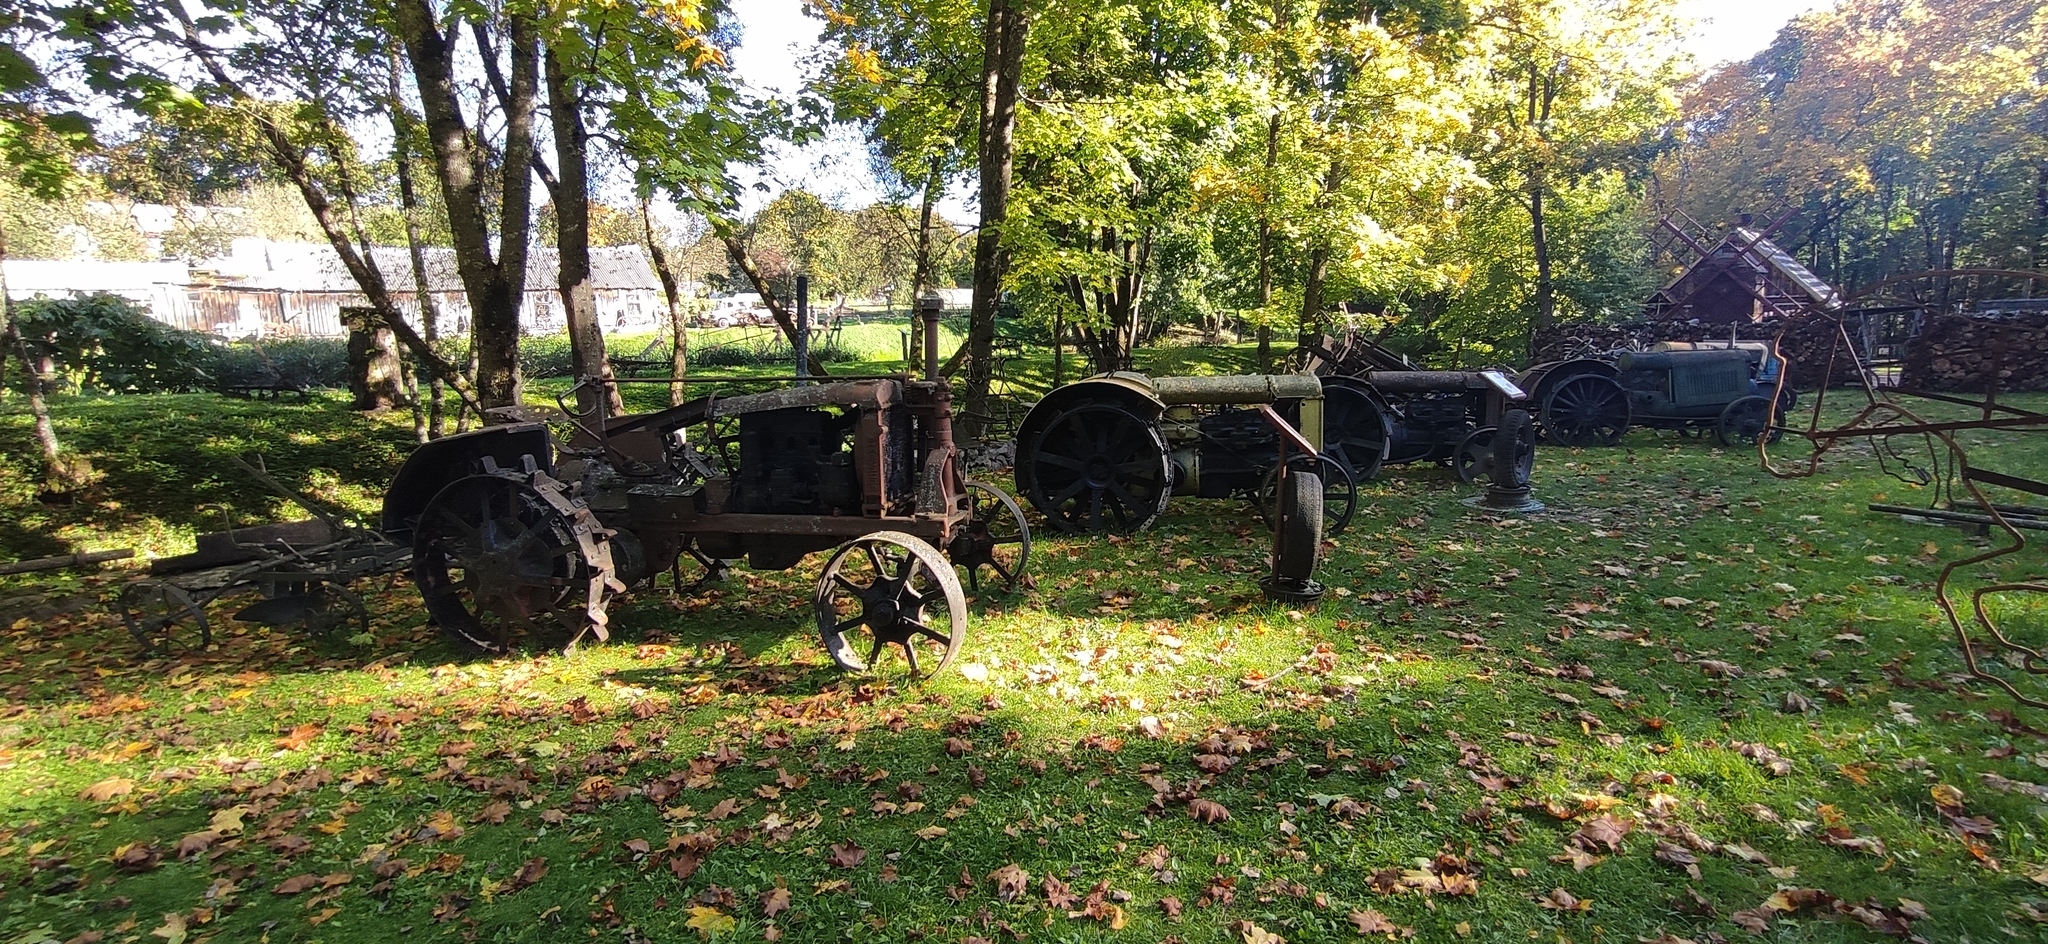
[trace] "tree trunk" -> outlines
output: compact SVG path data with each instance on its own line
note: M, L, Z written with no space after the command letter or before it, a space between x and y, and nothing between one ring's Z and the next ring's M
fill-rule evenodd
M789 310L770 282L752 260L738 236L728 225L719 234L730 260L740 268L762 298L786 338L794 347L796 335L795 322ZM808 374L813 377L825 377L827 373L817 355L813 354L807 358Z
M686 374L688 342L686 330L686 314L681 305L679 285L670 265L665 249L656 237L651 218L651 197L643 195L640 204L643 227L643 240L658 278L662 286L667 307L670 341L671 377L673 381L669 386L670 406L681 405L686 399L686 385L682 381Z
M922 191L918 231L915 244L911 290L910 347L913 362L923 348L923 319L918 316L917 302L931 286L931 228L935 205L943 188L942 160L934 157Z
M414 129L413 116L403 101L398 54L394 48L388 52L390 117L394 133L393 154L409 255L413 266L416 307L427 346L438 349L440 312L431 289L420 219L421 207L413 175L411 146ZM437 439L446 434L444 381L432 370L426 407L426 439Z
M982 108L979 129L980 226L976 238L973 298L967 342L967 383L961 416L963 436L972 440L984 436L990 411L991 353L1007 255L1001 243L1013 168L1015 119L1029 20L1012 0L991 0L984 35L984 57L982 67Z
M563 300L574 373L579 383L593 381L598 385L578 387L578 410L587 413L602 405L608 416L624 413L619 390L608 360L590 272L589 222L588 133L582 117L580 94L556 52L552 48L545 54L545 73L559 181L553 192L556 211L558 258L558 287Z
M336 214L333 203L308 168L308 152L261 108L253 110L261 138L278 171L298 189L308 208L341 261L379 316L414 354L460 395L469 407L476 408L477 393L469 378L475 374L473 369L466 375L443 358L413 330L397 307L381 274L349 237ZM229 76L214 52L203 43L195 24L181 4L167 4L161 7L178 22L184 43L228 97L243 103L255 100Z
M427 0L398 0L393 22L408 52L445 201L460 275L473 312L472 347L477 360L476 385L484 408L517 406L522 394L518 360L519 318L525 285L525 266L529 246L534 125L540 56L531 19L516 14L509 17L508 42L511 69L503 119L505 125L503 155L499 163L497 246L494 255L484 182L488 171L486 149L471 146L476 137L461 111L462 81L456 73L454 44L438 30L436 13Z
M90 463L84 456L64 453L48 409L49 372L45 361L31 356L17 326L5 279L6 237L4 226L0 226L0 321L5 321L0 326L0 361L11 353L18 359L24 374L35 436L43 454L45 488L50 492L66 494L76 491L88 483L93 475Z
M349 384L353 399L352 408L359 411L380 412L405 404L403 373L394 332L377 317L374 308L344 307L341 311L341 320L348 330L347 349Z
M1272 228L1270 209L1272 198L1273 176L1276 169L1281 117L1277 111L1269 120L1267 132L1267 147L1265 160L1257 248L1259 291L1258 301L1262 312L1257 334L1258 338L1257 362L1261 371L1269 370L1271 362L1271 331L1268 322L1273 291L1271 254Z

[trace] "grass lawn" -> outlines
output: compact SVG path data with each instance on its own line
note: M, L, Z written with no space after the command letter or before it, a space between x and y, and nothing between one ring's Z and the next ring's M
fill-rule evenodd
M1438 468L1393 469L1365 488L1358 520L1331 544L1320 576L1333 590L1312 612L1265 605L1254 587L1269 542L1243 505L1179 498L1154 530L1125 540L1038 536L1030 591L982 596L956 670L916 688L838 676L814 640L808 599L821 557L783 574L746 572L692 597L647 591L614 607L615 641L579 652L469 662L435 635L408 584L368 586L373 640L316 640L232 624L218 603L216 652L148 662L104 608L0 620L0 941L486 941L1271 941L1694 941L2039 940L2048 916L2048 718L1961 678L1962 656L1932 602L1938 567L1985 545L1973 533L1868 513L1866 502L1925 503L1925 490L1885 475L1866 445L1843 448L1812 479L1772 479L1750 454L1638 430L1619 448L1538 452L1538 516L1493 517L1460 504L1472 491ZM155 555L184 551L216 502L250 518L289 516L224 461L260 449L286 482L367 511L410 444L409 419L354 416L335 399L280 405L168 396L61 401L60 433L107 474L91 507L43 508L17 466L0 471L0 557L133 545ZM1980 464L2038 478L2048 459L2040 436L1964 433ZM108 595L132 571L1 579L0 594ZM2048 614L2040 596L1993 602L2016 639L2041 645ZM31 455L26 417L0 415L0 449ZM2040 576L2041 556L1970 577ZM1048 368L1036 358L1017 371L1021 390Z

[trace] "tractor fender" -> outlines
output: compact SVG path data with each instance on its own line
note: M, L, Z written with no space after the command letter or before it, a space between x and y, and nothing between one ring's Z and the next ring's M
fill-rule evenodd
M522 423L488 427L420 444L407 458L386 490L379 528L386 537L401 544L409 541L414 521L442 488L455 480L482 471L486 457L501 469L524 470L526 457L531 457L538 471L553 473L552 443L546 427L539 423Z
M1535 364L1520 375L1516 383L1529 394L1527 401L1534 409L1539 409L1557 383L1572 377L1588 374L1594 374L1617 380L1619 372L1614 364L1605 360L1585 358Z
M1135 372L1118 371L1096 375L1055 389L1033 405L1018 428L1016 441L1020 451L1032 448L1038 434L1057 417L1077 407L1097 402L1114 405L1150 422L1157 422L1166 408L1149 376Z

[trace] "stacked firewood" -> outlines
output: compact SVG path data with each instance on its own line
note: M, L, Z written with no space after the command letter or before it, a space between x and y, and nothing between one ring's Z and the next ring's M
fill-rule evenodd
M1930 318L1917 339L1909 346L1904 359L1902 385L1909 389L1982 393L1994 389L1999 392L2048 390L2048 313L2032 312L2002 316L1954 314Z

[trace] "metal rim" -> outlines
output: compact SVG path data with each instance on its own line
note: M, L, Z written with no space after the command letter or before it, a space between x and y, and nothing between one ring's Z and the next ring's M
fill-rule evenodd
M204 611L185 590L165 581L147 579L130 584L121 591L119 600L123 622L131 636L147 650L161 655L183 651L203 651L211 646L210 624Z
M1324 414L1324 450L1343 464L1355 482L1369 481L1376 477L1386 459L1391 439L1387 414L1367 391L1347 384L1332 384L1325 387Z
M1290 471L1309 471L1318 475L1322 483L1323 536L1333 537L1343 532L1356 513L1357 483L1349 469L1334 456L1324 452L1311 463L1299 456L1291 457ZM1255 504L1263 518L1269 523L1274 519L1279 466L1275 464L1265 473L1255 497Z
M1119 407L1093 403L1058 415L1038 434L1029 455L1019 459L1031 468L1027 497L1055 528L1067 532L1135 532L1147 526L1163 511L1171 492L1172 473L1167 447L1157 426Z
M1631 417L1626 392L1615 379L1596 374L1581 374L1559 381L1544 400L1542 411L1545 436L1560 444L1570 446L1617 445L1629 429Z
M1507 410L1491 442L1492 456L1488 471L1493 485L1504 489L1520 489L1528 487L1532 476L1536 438L1532 419L1526 410Z
M1761 438L1773 443L1783 436L1782 429L1773 428L1775 417L1771 399L1760 396L1750 396L1735 400L1724 408L1715 426L1715 436L1722 446L1755 445Z
M495 654L510 651L521 633L562 626L576 617L592 580L597 579L568 520L525 479L502 475L475 475L451 483L430 499L415 528L412 576L435 623L457 641L478 651Z
M1001 579L1004 591L1014 591L1027 572L1031 548L1030 529L1022 508L1007 494L992 484L968 478L964 483L971 504L972 518L947 546L947 555L955 565L967 571L969 590L979 593L980 589L979 574L985 566Z
M1458 479L1465 484L1473 484L1489 472L1492 461L1492 440L1497 428L1489 426L1479 428L1469 433L1460 441L1452 458L1453 469Z
M967 633L966 599L954 570L935 547L904 532L880 531L846 542L831 556L821 574L813 600L822 645L839 669L862 674L875 670L885 650L893 647L903 655L910 678L925 678L943 671L956 656ZM861 658L856 637L864 631L868 641L866 658Z

